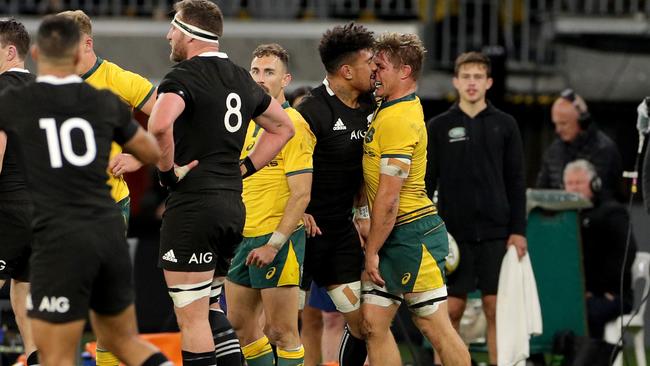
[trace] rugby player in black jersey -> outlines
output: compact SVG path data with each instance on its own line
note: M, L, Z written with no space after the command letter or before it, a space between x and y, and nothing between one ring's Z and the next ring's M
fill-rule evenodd
M278 102L274 100L252 79L247 70L232 63L226 54L219 50L219 38L222 34L223 22L221 11L213 2L206 0L184 0L175 4L176 13L167 37L171 45L171 60L179 63L163 79L158 89L159 96L149 121L149 129L156 137L163 154L158 166L162 183L171 189L162 222L159 262L162 267L181 332L184 365L202 365L227 364L220 356L239 356L239 345L230 325L222 312L208 310L217 306L218 293L236 247L241 242L245 216L242 200L242 179L265 166L294 134L293 124ZM259 138L256 146L240 164L239 160L248 124L252 119L265 130ZM193 170L175 169L175 162L182 167L194 161L199 161Z
M23 176L17 164L17 148L14 139L7 140L7 135L0 130L0 230L5 238L0 250L0 288L7 279L11 278L10 296L12 306L23 343L28 365L38 364L37 354L26 315L25 300L29 292L28 273L28 262L31 251L32 233L31 227L32 205L26 187ZM0 20L0 92L10 87L23 85L33 81L36 77L24 68L24 60L29 50L30 37L23 25L14 19Z
M362 269L363 255L360 239L352 217L353 206L362 186L362 152L363 139L375 106L371 94L374 87L374 74L376 67L373 61L374 34L361 25L351 23L344 26L337 26L324 33L319 45L319 53L327 74L322 85L314 89L301 103L297 109L308 122L317 141L313 156L314 166L311 201L306 211L315 221L322 234L308 238L305 256L305 271L318 286L326 287L336 307L345 316L348 326L343 338L339 361L342 366L362 365L366 357L366 347L360 331L360 277ZM360 227L368 228L369 214L367 206L358 203L357 216L363 223ZM308 216L307 225L312 220Z
M8 90L0 96L0 128L17 141L21 166L34 207L32 226L34 235L30 265L31 294L26 302L40 363L44 365L76 365L79 342L89 310L94 332L106 340L106 346L127 365L169 365L169 361L154 347L138 338L133 301L131 267L121 214L111 199L106 174L111 141L116 141L145 164L158 162L160 152L153 138L132 120L130 112L118 98L108 91L98 91L85 83L74 73L80 57L80 30L72 20L50 15L44 19L38 30L36 44L31 55L37 64L39 73L36 82Z

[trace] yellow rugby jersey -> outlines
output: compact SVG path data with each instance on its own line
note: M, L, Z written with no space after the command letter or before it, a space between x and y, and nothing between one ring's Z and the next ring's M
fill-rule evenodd
M283 148L279 154L265 167L243 181L243 199L246 209L246 220L243 235L247 237L256 237L268 234L274 231L281 221L290 193L286 177L303 173L310 173L314 170L312 157L316 141L315 137L304 118L285 101L283 107L294 124L295 135ZM241 158L245 158L253 148L262 129L252 121L248 128Z
M119 97L127 104L133 108L140 109L154 92L155 88L148 80L141 76L132 72L123 69L115 64L97 57L96 63L88 72L81 76L84 80L92 86L98 89L108 89ZM111 187L111 197L117 202L129 196L129 189L123 177L116 178L108 171L109 176L108 183ZM110 159L123 151L117 143L113 142L111 146Z
M424 180L426 171L427 133L422 107L419 99L414 93L389 102L382 103L375 115L364 140L363 170L366 189L370 205L374 202L379 183L381 158L407 159L411 162L410 169L401 189L396 225L404 224L437 212L431 200L427 197Z

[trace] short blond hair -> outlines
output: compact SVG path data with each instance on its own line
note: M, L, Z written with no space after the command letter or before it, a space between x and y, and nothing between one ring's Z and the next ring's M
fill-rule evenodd
M92 37L92 25L90 17L86 13L81 10L70 10L68 11L64 11L57 14L57 16L62 16L72 20L77 24L81 32L82 33Z
M422 69L424 57L426 50L422 42L416 34L407 33L403 34L392 32L388 32L380 35L375 45L375 51L378 53L384 53L390 60L394 67L398 67L403 65L407 65L411 67L411 76L414 81L418 79Z

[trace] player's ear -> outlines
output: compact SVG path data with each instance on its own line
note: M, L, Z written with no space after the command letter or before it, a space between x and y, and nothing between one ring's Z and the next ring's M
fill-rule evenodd
M288 86L292 79L292 75L289 73L287 73L283 76L282 81L282 87L285 88Z
M347 80L351 80L352 78L352 71L350 66L346 64L343 64L339 69L339 75L343 77L343 78Z
M17 58L18 55L16 47L13 45L9 45L8 50L8 60L12 60Z
M92 51L94 47L94 41L92 37L88 36L89 37L83 37L85 38L83 42L83 50L85 52L83 53Z
M400 79L404 80L410 77L412 72L412 67L409 65L401 65L400 68Z
M39 53L38 48L36 45L32 45L30 51L31 56L35 63L36 62L38 61Z

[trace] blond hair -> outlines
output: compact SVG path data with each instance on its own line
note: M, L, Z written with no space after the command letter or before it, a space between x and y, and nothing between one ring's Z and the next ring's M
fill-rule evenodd
M92 37L92 25L91 20L87 14L81 10L70 10L68 11L64 11L57 14L57 16L62 16L72 20L77 24L81 32L82 33Z
M407 65L411 67L411 78L416 81L421 73L424 57L426 50L422 42L416 34L403 34L392 32L388 32L380 35L375 45L375 49L377 53L384 53L390 60L394 67L398 67L403 65Z

